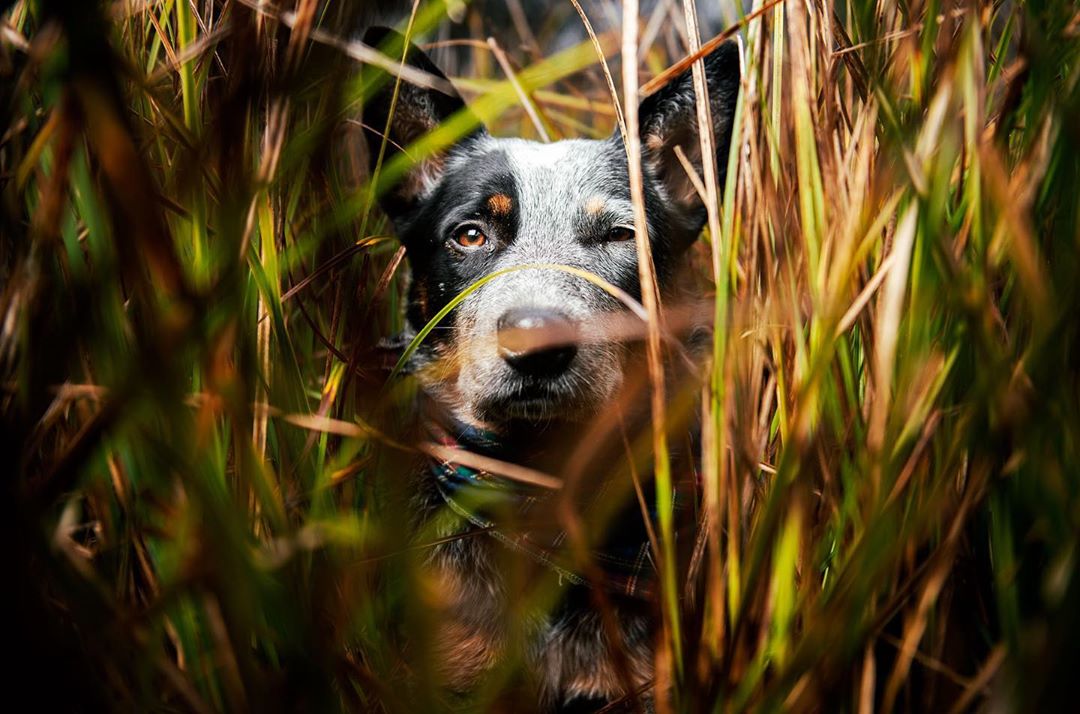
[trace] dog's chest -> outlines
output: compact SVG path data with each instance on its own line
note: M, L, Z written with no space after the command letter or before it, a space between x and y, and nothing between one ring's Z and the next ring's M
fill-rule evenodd
M585 588L573 585L554 609L542 606L542 597L533 609L520 597L534 591L530 583L508 582L504 568L508 557L519 557L487 533L476 533L476 527L448 510L433 483L425 482L417 491L422 530L435 534L439 544L432 548L427 559L433 601L440 610L439 629L434 639L436 661L445 685L454 691L467 692L475 688L486 673L508 658L526 663L542 700L548 707L580 697L608 700L625 694L627 680L637 688L651 677L651 617L647 608L616 602L612 619L625 661L625 670L621 676L611 655L611 635ZM524 651L510 652L511 643L523 643ZM531 571L551 581L551 574L540 569Z

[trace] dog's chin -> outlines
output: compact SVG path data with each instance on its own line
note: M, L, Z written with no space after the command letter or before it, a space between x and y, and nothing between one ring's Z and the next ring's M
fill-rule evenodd
M475 405L475 411L482 421L492 424L503 424L516 421L538 422L553 421L580 422L594 416L601 401L570 387L541 383L537 384L516 384L481 399Z

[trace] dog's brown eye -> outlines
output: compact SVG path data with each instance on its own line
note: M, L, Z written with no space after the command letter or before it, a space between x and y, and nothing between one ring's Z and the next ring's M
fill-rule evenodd
M470 226L459 230L454 239L457 244L465 248L478 248L483 246L487 241L486 235L478 228L474 226Z
M616 226L609 230L606 240L612 242L632 240L635 234L633 229L623 226Z

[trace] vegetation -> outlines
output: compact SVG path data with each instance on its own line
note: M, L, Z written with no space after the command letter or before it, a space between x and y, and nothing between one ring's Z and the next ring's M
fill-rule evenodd
M1 502L8 588L17 594L7 639L14 680L42 710L432 710L450 706L416 651L403 660L397 630L422 643L430 585L416 569L424 544L410 543L394 499L416 444L396 438L412 404L408 377L386 382L395 358L378 341L400 331L405 262L369 193L357 117L375 76L359 67L368 50L348 38L369 16L346 2L0 0L0 451L6 467ZM691 260L713 309L714 337L701 392L706 557L694 606L666 579L656 685L659 711L1050 711L1068 706L1080 639L1080 14L1072 0L770 2L730 19L742 42L745 72L725 187L703 176L705 195L721 196ZM496 134L603 137L617 125L610 88L633 107L617 69L606 75L596 50L615 63L640 45L640 82L647 91L690 51L680 2L668 2L669 21L630 24L626 39L606 31L550 53L561 20L581 22L568 3L537 27L490 27L485 8L450 3L467 35L494 41L453 41L448 73ZM399 28L420 41L445 38L446 5L421 1ZM507 661L476 707L492 705L523 664Z

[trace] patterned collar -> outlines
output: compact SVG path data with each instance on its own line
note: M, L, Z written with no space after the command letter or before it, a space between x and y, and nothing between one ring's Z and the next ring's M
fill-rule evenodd
M642 484L645 510L635 494L630 475L607 477L572 501L580 522L601 532L586 536L588 556L594 566L591 580L574 564L581 562L572 558L568 535L557 515L562 494L512 480L494 473L446 460L431 458L429 469L447 506L460 517L487 532L501 542L557 573L562 581L588 586L599 585L612 594L649 600L655 596L659 585L644 515L655 525L657 518L655 491L651 481ZM461 424L446 426L429 419L428 428L434 440L443 447L465 450L504 459L497 434ZM697 475L688 479L678 479L672 493L677 523L686 521L697 495ZM692 532L676 533L679 541L692 537Z

